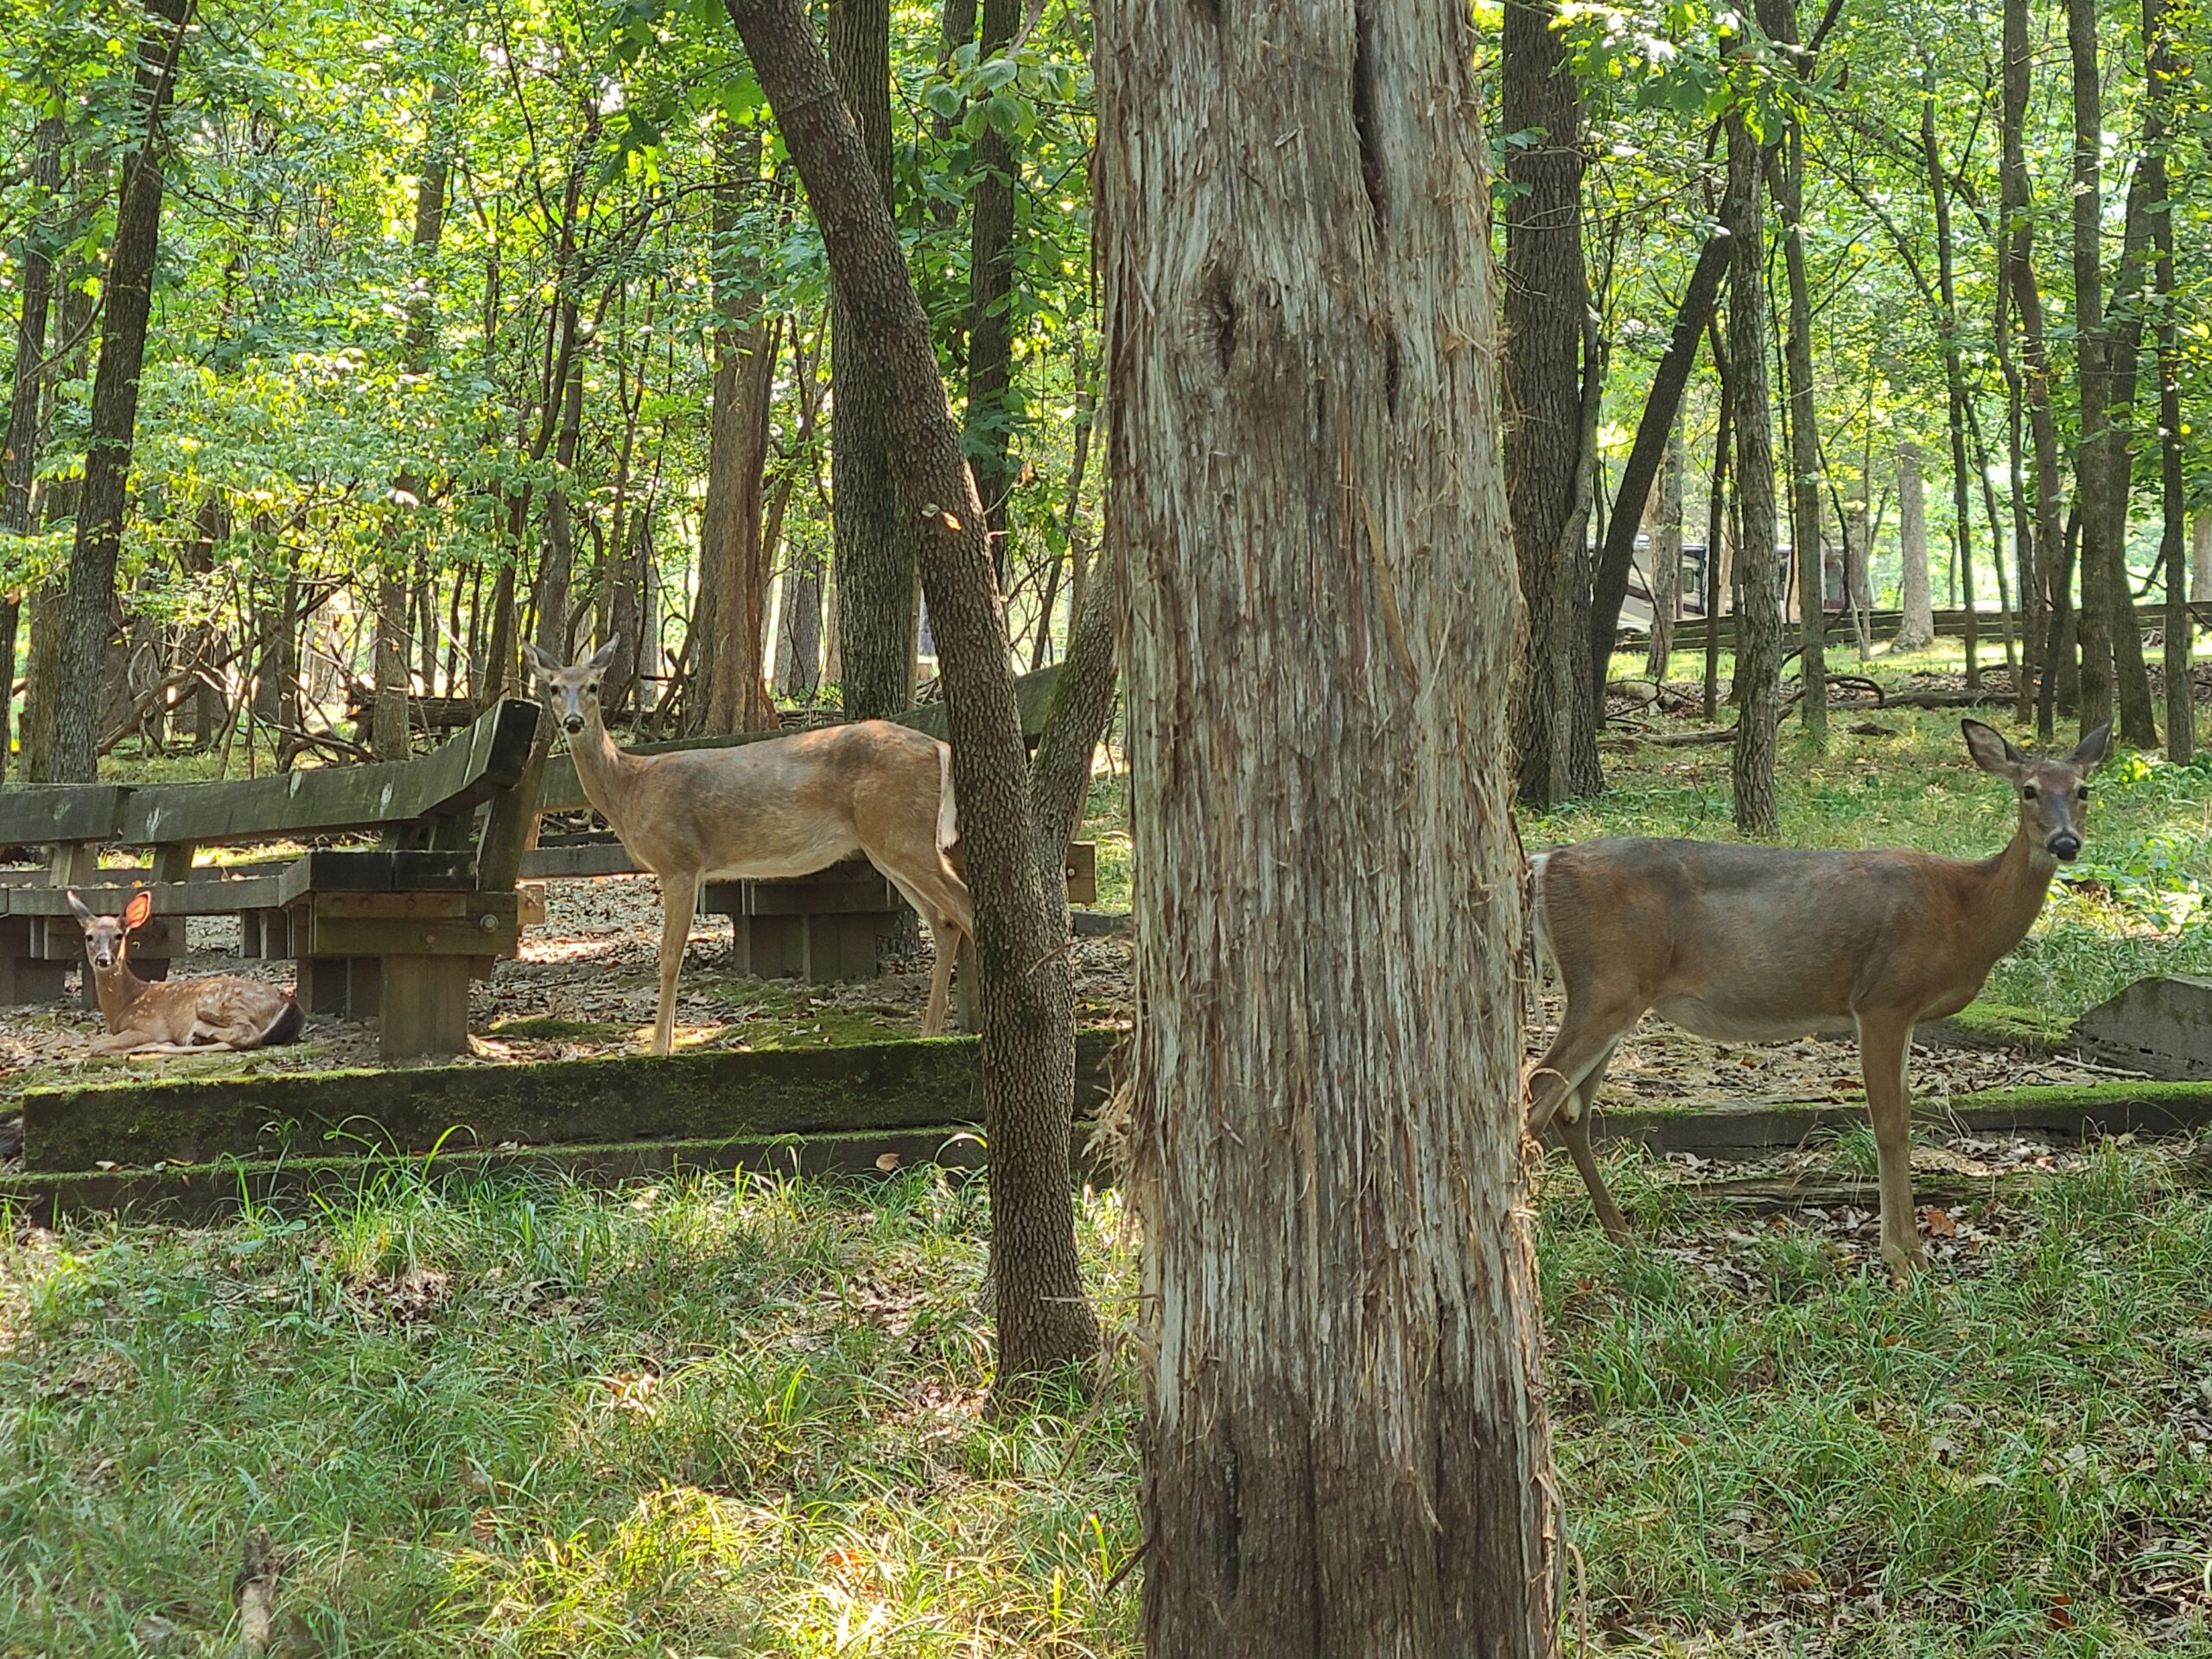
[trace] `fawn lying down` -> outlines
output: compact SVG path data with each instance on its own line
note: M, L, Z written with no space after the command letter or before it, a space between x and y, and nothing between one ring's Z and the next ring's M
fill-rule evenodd
M181 1052L218 1047L242 1051L296 1041L304 1028L304 1014L292 993L249 978L226 975L149 982L138 977L127 963L128 936L152 916L152 895L143 891L133 896L121 918L96 916L72 890L67 899L84 931L87 962L109 1033L91 1043L95 1055Z

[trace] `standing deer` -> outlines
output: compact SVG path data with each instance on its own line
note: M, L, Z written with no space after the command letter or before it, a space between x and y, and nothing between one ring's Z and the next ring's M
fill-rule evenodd
M138 977L127 963L128 935L151 918L153 895L144 890L134 895L120 918L96 915L72 889L66 896L84 931L86 957L108 1033L92 1041L92 1052L101 1055L192 1052L214 1047L244 1051L296 1041L304 1028L304 1014L291 992L239 976L214 976L149 982Z
M569 743L585 794L634 860L659 878L664 913L653 1054L670 1052L677 986L700 886L708 880L791 877L811 874L861 850L930 925L936 961L923 1034L942 1033L958 938L973 938L974 912L968 889L945 855L957 836L949 747L921 732L886 720L863 721L735 747L639 754L621 751L605 728L599 698L601 677L620 641L612 641L588 658L565 668L529 646L528 658Z
M1988 726L1967 719L1961 729L1975 765L2008 782L2018 795L2018 828L2002 853L1975 862L1904 850L1836 852L1637 838L1606 838L1534 856L1536 937L1562 979L1567 999L1559 1033L1530 1077L1530 1131L1540 1135L1554 1121L1609 1234L1624 1241L1629 1231L1602 1179L1590 1147L1588 1114L1613 1051L1646 1010L1700 1037L1754 1042L1855 1031L1879 1158L1882 1254L1897 1273L1923 1264L1909 1170L1907 1068L1916 1023L1958 1012L1976 995L1994 963L2024 938L2039 912L2056 866L2079 855L2092 774L2107 756L2111 727L2100 727L2064 759L2033 760Z

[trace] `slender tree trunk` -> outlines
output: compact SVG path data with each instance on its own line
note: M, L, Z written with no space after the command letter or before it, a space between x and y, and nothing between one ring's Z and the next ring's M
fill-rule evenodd
M1799 711L1814 749L1824 748L1827 734L1825 575L1821 492L1823 479L1811 341L1812 307L1802 238L1804 170L1802 130L1793 115L1789 120L1773 171L1772 185L1784 258L1788 313L1783 349L1789 404L1789 523L1799 593L1800 657L1802 693ZM1795 0L1759 0L1758 10L1763 29L1780 46L1795 48L1797 35Z
M53 770L56 782L91 782L97 775L100 697L88 693L102 684L116 623L116 570L128 505L126 494L158 245L163 192L162 118L170 99L190 0L148 0L148 10L160 21L141 41L136 80L139 144L125 157L114 235L102 289L105 312L75 539L71 556L67 629L58 670L63 684L77 689L55 710Z
M762 315L742 329L731 331L727 378L718 371L715 390L728 399L716 407L712 452L728 473L721 519L713 534L702 533L702 574L718 588L714 632L705 643L712 657L711 699L704 729L715 732L770 730L777 725L763 663L768 579L764 538L765 486L774 367L779 348L780 320Z
M2200 509L2193 518L2191 530L2190 597L2195 602L2212 602L2212 509Z
M1719 410L1710 474L1707 537L1705 595L1706 636L1702 715L1708 726L1717 720L1719 705L1719 621L1726 589L1723 553L1728 537L1727 488L1730 458L1732 451L1732 397L1726 361L1717 327L1711 327L1716 376L1719 385Z
M1936 124L1936 78L1933 58L1924 60L1919 127L1922 156L1935 219L1941 315L1939 321L1945 367L1955 543L1962 601L1966 609L1965 679L1968 690L1980 688L1980 670L1972 550L1970 489L1966 427L1967 393L1959 340L1960 320L1957 304L1950 210L1950 187L1942 156Z
M584 353L578 350L569 352L561 394L560 427L555 446L556 477L547 492L544 545L537 586L535 643L540 653L563 662L569 661L575 644L569 637L569 616L575 558L575 540L570 488L581 438L584 377ZM573 308L567 327L573 337L577 324Z
M832 262L832 503L841 686L845 712L854 719L893 716L911 704L915 683L918 543L923 530L899 513L889 436L900 412L892 407L883 343L871 338L840 290ZM888 213L891 194L889 0L830 0L828 48L836 85L858 130L878 194Z
M1715 235L1706 242L1678 308L1669 344L1656 369L1622 475L1594 576L1592 626L1592 672L1595 707L1601 706L1603 688L1618 633L1619 613L1627 593L1637 519L1632 507L1648 493L1661 466L1696 360L1700 336L1709 331L1729 263L1726 239Z
M1008 497L1014 480L1009 445L1017 406L1012 393L1013 332L1007 303L1013 287L1014 191L1021 156L997 125L988 125L975 142L971 219L970 293L964 439L992 529L995 569L1001 593L1010 592L1011 549L1007 538ZM982 60L1005 54L1022 19L1022 0L982 0Z
M1589 397L1603 378L1594 353L1586 348L1591 314L1581 239L1580 185L1583 171L1578 94L1553 0L1508 0L1502 54L1503 123L1508 131L1541 135L1507 151L1506 175L1515 190L1507 205L1504 367L1506 486L1521 586L1528 605L1528 640L1517 681L1515 732L1520 799L1535 809L1602 789L1595 746L1596 693L1579 657L1586 634L1575 627L1579 594L1591 581L1586 541L1593 471L1585 451Z
M2186 599L2185 520L2179 320L2177 313L2173 199L2169 188L2168 155L2175 70L2172 60L2172 33L2164 0L2143 0L2143 31L2146 51L2146 91L2142 184L2152 228L2154 251L2152 283L2157 305L2158 376L2160 393L2158 424L2162 521L2161 559L2165 585L2164 664L2169 760L2186 764L2195 751L2192 665L2192 622Z
M1891 647L1894 652L1917 651L1933 643L1935 637L1932 601L1929 575L1924 487L1919 445L1907 439L1897 445L1896 471L1898 501L1898 528L1901 558L1901 621Z
M57 115L41 119L33 135L29 183L35 194L18 250L18 311L5 435L0 441L0 531L27 537L36 528L39 511L35 473L42 447L48 396L45 364L54 267L52 242L60 225L55 202L60 186L63 123ZM11 590L0 599L0 781L5 777L21 605L20 593Z
M1741 554L1737 564L1735 698L1739 710L1732 767L1735 824L1747 834L1771 837L1779 830L1775 771L1783 619L1777 564L1770 410L1766 367L1765 248L1759 146L1739 110L1726 118L1728 179L1721 217L1732 243L1727 334L1735 447L1735 492Z
M20 769L25 783L54 782L54 747L57 714L62 699L61 655L69 625L67 590L61 582L50 582L29 597L29 645L25 671L25 708L21 728ZM86 338L92 315L93 301L79 281L65 282L57 341L76 341L65 374L71 380L83 379L91 359ZM44 524L54 528L76 517L81 492L81 475L56 478L43 491L41 509ZM80 221L89 207L89 194L79 200L76 216Z
M823 649L829 632L824 614L827 575L825 552L811 531L800 537L786 538L782 591L779 609L776 685L779 695L802 702L814 701L823 683ZM816 359L803 348L804 332L798 316L791 320L798 405L790 461L779 478L771 499L769 516L780 531L803 459L811 452L820 404L820 384Z
M1097 48L1109 380L1109 527L1127 548L1128 713L1138 857L1139 1019L1128 1186L1145 1232L1141 1309L1150 1328L1143 1637L1154 1659L1306 1659L1349 1654L1503 1659L1554 1652L1557 1590L1535 1286L1522 1184L1519 989L1522 865L1508 810L1509 729L1500 685L1513 671L1521 633L1499 463L1484 145L1467 12L1442 0L1268 0L1228 16L1177 0L1116 0L1103 13ZM1573 461L1580 315L1548 346L1544 444ZM1520 554L1556 559L1573 466L1556 467L1547 529ZM1361 870L1359 904L1341 903L1347 860ZM1282 134L1306 135L1287 166Z
M1660 478L1648 542L1652 577L1653 623L1646 671L1655 680L1663 679L1672 652L1675 622L1680 611L1685 448L1680 426L1674 429Z
M993 580L987 524L947 403L928 320L912 284L874 155L844 105L800 0L726 0L817 218L846 325L842 340L865 340L881 373L890 423L884 432L894 517L915 528L934 626L940 642L964 868L976 906L983 1103L990 1152L991 1261L1000 1356L995 1399L1009 1403L1039 1371L1090 1357L1098 1344L1075 1248L1069 1161L1073 1104L1073 1017L1062 899L1040 877L1036 824L1001 606Z
M408 595L404 572L388 563L377 574L373 653L374 687L372 710L372 748L378 760L401 760L409 754L408 722L409 664L406 658Z

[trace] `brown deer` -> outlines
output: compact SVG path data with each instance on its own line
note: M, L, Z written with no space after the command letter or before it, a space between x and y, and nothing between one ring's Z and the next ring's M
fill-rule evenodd
M1608 1233L1624 1241L1629 1231L1597 1168L1589 1137L1589 1110L1614 1049L1646 1010L1696 1035L1725 1041L1764 1041L1855 1032L1879 1157L1882 1254L1897 1273L1926 1262L1917 1234L1909 1166L1907 1068L1915 1025L1961 1010L1977 994L1994 963L2024 938L2039 912L2056 866L2079 855L2088 808L2089 776L2107 755L2110 724L2092 732L2064 759L2032 760L1988 726L1968 719L1961 728L1974 762L2013 787L2018 828L2002 853L1976 862L1905 850L1840 852L1618 837L1560 848L1532 858L1536 937L1562 979L1567 1001L1558 1033L1529 1077L1530 1131L1540 1135L1554 1122Z
M290 991L238 976L213 976L150 982L139 978L128 965L128 936L151 918L153 894L142 891L132 897L120 918L92 912L73 889L67 899L84 931L86 957L109 1034L92 1039L92 1052L100 1055L182 1052L217 1048L244 1051L296 1041L304 1028L304 1014Z
M653 1054L670 1052L677 986L700 887L709 880L806 875L861 851L930 924L936 962L923 1034L942 1033L957 940L973 936L975 914L968 889L946 855L957 836L949 747L925 733L881 720L858 721L734 747L639 754L621 751L604 728L600 682L619 642L564 668L527 646L529 661L568 740L585 794L632 858L659 878L664 915Z

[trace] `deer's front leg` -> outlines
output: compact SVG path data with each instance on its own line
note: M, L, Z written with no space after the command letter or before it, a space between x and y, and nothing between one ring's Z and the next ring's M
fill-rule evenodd
M1906 1076L1913 1021L1908 1017L1885 1014L1862 1013L1858 1020L1863 1074L1878 1154L1882 1251L1894 1274L1901 1279L1911 1270L1927 1266L1927 1258L1918 1239L1910 1164L1910 1096Z
M659 957L659 984L656 1020L651 1052L664 1056L671 1052L676 992L696 901L697 882L696 875L669 876L661 877L664 922Z

